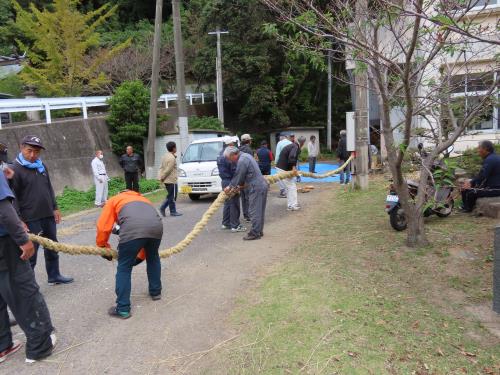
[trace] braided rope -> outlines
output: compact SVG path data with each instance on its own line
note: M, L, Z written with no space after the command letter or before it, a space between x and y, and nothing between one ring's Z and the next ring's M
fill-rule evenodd
M211 218L230 196L222 191L208 208L199 220L185 238L172 247L163 250L159 252L160 258L167 258L182 251L191 244L194 239L200 234L207 225ZM46 249L73 255L96 255L117 258L118 254L116 250L94 246L68 244L56 242L41 236L29 234L30 240L38 243ZM309 172L293 171L281 172L272 176L265 176L266 180L270 184L283 180L295 177L299 175L312 178L319 179L330 177L338 173L344 169L353 158L352 155L343 165L336 169L323 174L314 174Z

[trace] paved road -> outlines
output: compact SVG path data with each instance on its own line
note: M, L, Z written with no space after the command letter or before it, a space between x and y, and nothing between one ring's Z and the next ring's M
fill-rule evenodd
M220 212L187 250L167 260L162 260L162 280L164 289L162 301L153 302L148 296L145 264L139 266L133 271L132 318L124 321L107 317L107 309L114 304L114 279L116 263L106 261L99 257L61 255L61 268L64 274L76 277L72 285L48 286L41 253L36 273L42 292L46 298L59 339L55 354L46 361L30 365L24 364L24 354L20 352L0 366L0 374L154 374L191 373L195 371L195 366L188 369L173 366L169 359L209 348L233 335L226 321L235 300L270 266L276 263L304 234L304 222L313 216L320 207L320 203L332 188L332 184L318 184L312 193L298 195L304 209L299 212L286 212L286 200L276 197L277 191L274 185L269 198L265 236L261 241L242 242L243 235L220 230ZM178 218L167 217L164 221L165 233L161 248L166 248L181 240L206 209L212 200L206 198L194 203L182 197L177 206L184 215ZM59 229L61 241L82 244L94 243L94 225L98 212L92 211L84 214L66 218ZM13 333L24 342L22 334L17 327Z

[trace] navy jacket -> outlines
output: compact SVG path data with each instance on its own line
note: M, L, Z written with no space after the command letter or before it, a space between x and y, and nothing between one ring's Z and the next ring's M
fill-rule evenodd
M272 159L271 152L267 147L262 147L257 150L258 164L263 167L267 167L271 166Z
M479 173L476 177L472 179L471 183L472 187L481 188L500 188L500 156L494 153L491 153L483 160L482 167Z
M219 172L219 176L221 179L223 188L224 188L230 184L231 180L233 177L236 170L236 163L233 163L226 159L223 154L223 150L219 155L217 159L217 164Z

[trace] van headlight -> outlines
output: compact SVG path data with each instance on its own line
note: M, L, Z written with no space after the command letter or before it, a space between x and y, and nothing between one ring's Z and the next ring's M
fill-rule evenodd
M181 177L187 177L187 176L186 172L182 169L178 169L178 176Z
M214 168L211 175L213 176L217 176L219 175L219 171L217 167L215 168Z

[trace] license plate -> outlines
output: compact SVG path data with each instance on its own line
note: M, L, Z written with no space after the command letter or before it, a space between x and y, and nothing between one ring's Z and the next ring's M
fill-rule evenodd
M184 185L186 186L181 186L181 193L184 194L188 194L192 193L192 187L190 186Z
M386 201L389 202L399 202L399 197L396 195L387 195Z

